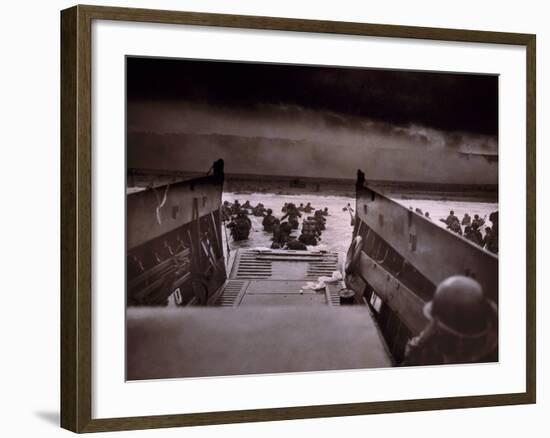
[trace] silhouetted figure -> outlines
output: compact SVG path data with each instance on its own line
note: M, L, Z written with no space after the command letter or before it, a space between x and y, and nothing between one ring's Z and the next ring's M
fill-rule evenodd
M471 218L469 214L467 213L465 213L461 222L461 225L465 226L467 225L471 225Z
M461 227L457 218L457 220L451 222L450 226L448 226L449 230L458 234L461 235L463 234L462 231Z
M266 210L264 207L264 205L262 203L258 203L252 210L252 214L257 217L263 217Z
M273 227L274 221L277 219L272 215L272 211L271 209L267 209L266 213L268 213L264 217L262 221L262 224L264 231L271 232L273 231Z
M471 227L471 232L468 238L470 240L478 245L483 246L483 240L484 240L482 235L477 224L478 223L473 223Z
M222 221L229 221L231 220L232 208L231 204L227 201L224 201L222 207L221 211L222 215Z
M232 221L227 227L231 229L231 235L234 241L240 241L248 239L251 226L251 222L249 218L241 211Z
M285 249L294 250L307 250L307 248L305 244L298 240L294 237L291 236L287 242L286 241Z
M310 246L316 246L318 243L317 237L316 237L315 233L310 230L304 230L300 236L299 236L298 240L304 244Z
M475 213L474 218L472 221L472 225L477 225L479 229L480 228L485 224L485 220L481 218L480 217L477 213L476 215Z
M239 214L241 211L241 206L238 200L235 200L232 207L232 214L235 215Z
M460 226L459 220L458 220L457 216L454 215L454 211L452 209L449 214L445 220L441 219L440 220L446 224L449 229L451 228L451 224L455 222Z
M458 275L447 278L438 285L432 301L428 302L424 307L424 313L429 322L426 328L416 337L410 339L406 346L404 359L401 365L407 366L491 362L497 359L498 336L497 331L498 314L496 305L484 295L481 285L472 278Z
M492 223L492 227L487 227L490 231L486 235L484 239L484 245L486 249L498 255L499 248L498 241L498 211L489 214L489 219Z
M288 203L290 204L287 204L286 214L281 218L281 222L282 221L288 217L288 221L293 229L298 229L299 225L299 223L298 218L301 217L301 214L293 203Z
M308 202L304 208L303 211L306 213L310 213L314 210L316 209L312 207L310 202Z

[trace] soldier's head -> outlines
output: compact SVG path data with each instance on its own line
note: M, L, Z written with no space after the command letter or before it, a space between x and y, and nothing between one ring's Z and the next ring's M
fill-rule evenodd
M452 209L450 212L450 215L454 215L454 211Z
M477 214L475 214L474 217L474 219L479 219L479 215Z
M498 344L498 337L496 328L498 323L498 313L496 305L485 296L481 286L476 280L460 275L449 277L441 282L437 288L432 301L426 304L424 308L424 313L432 326L431 336L435 336L432 341L434 346L440 353L444 363L466 363L479 362L494 352Z
M459 338L477 338L485 335L495 312L495 305L485 297L482 287L476 280L462 275L450 276L441 282L436 289L433 299L424 306L424 313L427 318L435 323L445 332Z
M267 209L267 214L270 215L272 214L272 209Z

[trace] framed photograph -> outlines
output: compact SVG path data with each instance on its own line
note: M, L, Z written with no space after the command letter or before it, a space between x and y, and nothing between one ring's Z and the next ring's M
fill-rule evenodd
M61 426L75 433L535 403L535 35L510 33L88 6L76 6L61 12L61 266Z

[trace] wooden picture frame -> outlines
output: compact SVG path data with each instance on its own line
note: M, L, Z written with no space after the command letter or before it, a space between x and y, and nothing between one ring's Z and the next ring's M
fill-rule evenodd
M75 432L89 432L264 421L415 411L536 403L536 356L535 225L536 211L535 128L536 84L535 76L536 36L529 34L494 32L280 18L88 6L76 6L61 12L61 426ZM92 291L91 286L92 204L92 158L91 154L92 110L91 73L92 68L91 29L93 20L106 20L287 31L365 36L516 45L526 47L526 88L527 205L526 218L527 222L526 347L526 391L520 393L326 405L185 414L92 419Z

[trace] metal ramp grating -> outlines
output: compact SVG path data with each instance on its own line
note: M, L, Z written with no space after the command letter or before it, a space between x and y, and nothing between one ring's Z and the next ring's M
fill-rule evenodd
M318 260L313 260L308 262L307 272L307 276L311 278L317 278L321 276L331 276L333 272L338 270L338 266L339 262L337 253L326 253L322 259Z
M339 292L343 286L342 281L326 284L326 288L321 291L315 291L306 287L308 282L313 282L324 276L331 277L334 271L339 271L339 255L335 252L289 250L239 249L234 256L231 270L220 297L215 300L217 305L230 307L256 305L288 305L292 306L305 305L319 305L340 306Z
M327 285L327 298L329 301L330 305L335 306L340 306L340 299L339 292L343 285L340 281L337 285Z
M242 293L246 287L247 281L232 280L228 280L224 288L223 294L216 300L216 305L221 306L228 307L232 307L238 304L239 298Z
M269 260L258 259L256 251L247 250L240 253L235 278L240 279L266 279L272 277L272 262Z
M331 276L334 271L339 271L340 266L338 253L333 252L282 250L268 250L242 249L237 252L230 275L230 279L251 280L305 280L309 281L316 280L322 276Z

